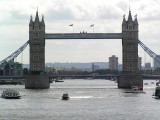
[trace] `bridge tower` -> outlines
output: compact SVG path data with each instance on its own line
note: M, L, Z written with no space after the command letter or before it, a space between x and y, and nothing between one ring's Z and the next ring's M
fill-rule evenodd
M34 22L31 15L29 26L29 36L30 54L30 76L29 74L26 78L26 82L25 87L27 89L38 89L49 88L49 77L45 75L45 38L44 40L45 32L45 27L44 18L42 15L42 19L40 22L39 18L38 11L37 9L35 20Z
M118 86L120 88L131 88L133 86L139 86L143 87L143 78L140 74L140 72L138 66L138 32L138 23L137 16L136 14L134 21L132 18L131 11L129 10L128 20L125 19L125 15L123 16L122 29L122 46L123 66L122 73L119 77Z

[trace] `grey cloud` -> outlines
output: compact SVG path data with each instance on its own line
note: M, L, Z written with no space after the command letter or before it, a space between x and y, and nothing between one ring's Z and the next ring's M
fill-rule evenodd
M20 14L19 11L11 11L9 14L11 15L5 19L3 20L5 21L0 21L0 25L15 25L19 24L19 25L23 23L24 23L24 21L28 20L29 22L29 18L28 14Z
M126 1L121 1L117 3L117 7L118 7L124 11L126 11L128 9L128 5Z
M45 15L46 16L50 19L53 20L65 20L74 19L74 16L72 12L69 8L62 8L58 10L54 9L55 8L51 8L49 9L48 9Z

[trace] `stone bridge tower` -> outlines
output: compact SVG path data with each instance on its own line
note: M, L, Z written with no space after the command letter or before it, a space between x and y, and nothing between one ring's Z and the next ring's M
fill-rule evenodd
M45 27L44 18L42 15L42 19L40 22L38 12L37 10L35 20L34 22L31 15L29 26L29 36L30 54L30 74L31 75L27 76L25 87L26 88L36 89L43 88L49 88L49 79L45 74L45 37L44 39L45 33Z
M122 42L123 66L122 73L119 78L118 85L119 88L131 88L133 86L143 86L143 78L140 74L138 67L138 33L138 23L137 16L136 14L134 21L132 18L131 11L129 11L128 20L125 19L125 15L123 18L122 27L122 35L123 37Z

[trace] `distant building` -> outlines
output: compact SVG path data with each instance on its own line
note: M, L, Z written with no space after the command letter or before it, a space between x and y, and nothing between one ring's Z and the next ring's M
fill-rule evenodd
M160 55L159 55L155 57L154 60L154 67L155 69L159 67L160 67L160 65L156 60L156 58L160 59Z
M138 57L138 66L139 70L141 70L142 58L143 57Z
M115 55L111 55L113 56L109 57L109 69L112 70L118 70L118 57L115 56Z
M8 76L12 76L10 75L15 76L21 76L23 73L23 68L21 63L17 62L13 62L11 63L6 65L3 71L3 75Z
M94 63L92 63L92 72L95 71L94 67Z
M50 66L46 66L45 69L46 72L50 72L54 69Z
M16 76L20 76L24 73L22 72L23 70L22 64L18 62L14 62L13 67L12 65L13 69L13 75Z
M92 65L92 72L99 69L100 67L99 66L94 64L93 62Z
M122 71L122 64L119 64L118 66L118 70L121 71Z
M147 62L149 63L145 63L145 69L151 69L151 63Z

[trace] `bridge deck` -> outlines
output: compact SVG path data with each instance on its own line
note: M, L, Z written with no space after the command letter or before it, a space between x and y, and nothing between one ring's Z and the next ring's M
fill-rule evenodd
M122 33L46 33L45 35L45 39L122 39Z

